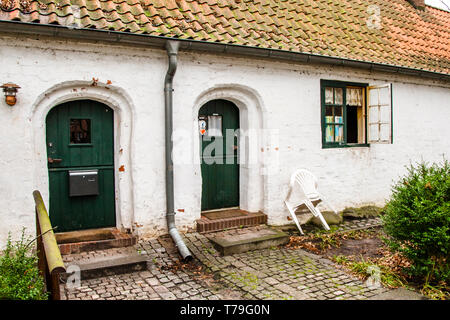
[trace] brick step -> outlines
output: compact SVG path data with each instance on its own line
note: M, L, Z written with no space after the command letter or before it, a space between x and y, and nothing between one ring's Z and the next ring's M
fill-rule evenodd
M261 212L257 212L253 213L237 209L235 210L244 214L237 217L225 218L221 218L212 220L204 216L196 221L197 223L197 232L202 233L213 232L225 230L234 228L238 228L254 226L265 224L267 223L267 216ZM220 215L220 212L217 213Z
M73 254L98 250L103 250L111 248L118 248L132 246L137 243L137 236L122 232L116 228L102 228L100 229L96 229L57 233L55 235L59 248L62 255Z

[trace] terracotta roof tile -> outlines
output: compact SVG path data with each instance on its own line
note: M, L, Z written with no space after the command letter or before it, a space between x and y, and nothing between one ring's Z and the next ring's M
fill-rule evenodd
M442 10L427 6L425 11L416 10L405 0L372 0L369 5L376 5L380 12L379 20L381 28L374 28L369 25L371 15L368 4L360 0L155 0L0 0L0 20L10 20L30 23L53 24L71 27L75 24L82 28L92 28L196 40L278 49L395 65L450 74L450 13Z

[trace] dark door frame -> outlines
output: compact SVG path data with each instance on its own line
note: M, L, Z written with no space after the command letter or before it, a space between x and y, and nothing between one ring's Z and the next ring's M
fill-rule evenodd
M78 163L70 158L69 162L61 161L61 166L53 164L49 164L47 169L49 182L49 202L50 216L52 209L51 203L52 195L51 179L55 179L52 175L60 173L63 185L63 189L67 192L68 187L64 181L65 179L69 185L69 170L82 171L87 170L98 169L99 188L103 188L103 192L100 207L106 210L104 215L100 222L91 224L84 220L83 225L79 228L70 225L64 226L63 231L70 231L108 227L116 227L118 222L117 217L117 203L116 199L117 191L117 187L115 170L116 160L116 147L115 136L116 130L115 111L107 103L87 98L85 99L76 99L63 102L49 109L45 117L45 127L46 137L45 141L47 158L51 156L48 142L49 126L49 116L57 114L57 119L53 119L59 128L60 121L66 121L74 119L89 119L91 134L101 134L101 138L97 137L91 137L93 140L88 143L80 143L79 146L70 142L61 141L56 153L67 157L71 156L73 148L79 148L81 157ZM90 149L96 146L103 149L97 153L90 154L91 160L86 161L82 160L83 156L81 156L84 150ZM72 112L71 107L81 109L72 116L69 114L63 115L61 120L57 108L62 107L68 108L68 112ZM82 197L77 199L70 197L59 201L68 201L73 204L79 202L79 199L84 202ZM64 131L61 135L56 128L58 136L53 139L70 139L70 133L66 137ZM112 113L105 118L99 108L104 108ZM86 198L88 205L93 201L98 203L98 198L94 199L95 196L88 196L92 198ZM96 111L99 117L96 124L91 123ZM105 142L105 128L108 135L109 142ZM89 111L81 110L86 106L92 108ZM103 148L105 143L111 148L107 150ZM69 125L64 125L62 130L69 129ZM109 203L109 207L104 204L105 200ZM105 120L109 122L104 129ZM100 154L106 151L106 156L103 154ZM96 161L93 159L101 159L105 159ZM106 174L110 178L104 178ZM84 203L82 208L87 207Z
M208 167L203 162L204 143L202 137L199 132L201 155L201 162L200 166L202 182L201 197L201 211L216 210L231 208L240 207L240 176L239 149L232 150L228 150L230 146L226 140L227 136L226 129L240 130L240 111L237 105L231 101L224 99L212 99L203 104L199 109L198 113L198 117L203 116L210 116L219 115L222 127L222 137L214 137L210 138L212 144L212 139L222 139L223 146L222 148L223 154L219 156L224 162L223 164L210 164L216 167ZM211 189L217 192L217 196L213 197L205 191L205 187L210 188L206 184L214 183L210 176L205 183L204 174L219 174L218 181ZM227 161L230 157L229 152L233 152L232 158L233 163L228 165ZM239 147L239 137L234 140L232 145ZM226 180L221 177L227 176L234 180ZM220 190L215 189L220 182ZM206 111L201 110L206 108L210 110ZM207 200L204 199L205 196L209 196ZM228 112L228 118L225 118ZM210 125L208 122L208 130Z

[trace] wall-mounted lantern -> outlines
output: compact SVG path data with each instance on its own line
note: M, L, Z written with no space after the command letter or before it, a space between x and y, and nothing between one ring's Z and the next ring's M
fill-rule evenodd
M6 103L10 106L14 106L15 105L17 100L16 97L17 90L21 88L21 87L13 83L5 83L7 84L3 84L0 88L2 88L4 93L5 93L5 99Z

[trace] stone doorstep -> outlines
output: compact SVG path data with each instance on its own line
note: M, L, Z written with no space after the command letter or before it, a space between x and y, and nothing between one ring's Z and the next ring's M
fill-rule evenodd
M99 233L105 234L105 230L109 230L110 234L110 239L98 240L95 235L96 230L91 230L79 231L56 234L56 238L66 239L71 239L69 243L59 243L58 246L62 255L73 254L90 251L132 246L137 243L137 236L121 232L116 228L104 228L102 229L97 229ZM87 234L91 235L91 241L85 241L89 239ZM77 241L78 238L82 241Z
M263 249L285 244L289 242L289 235L283 232L267 227L266 227L261 230L253 231L255 230L242 230L241 235L237 235L231 229L227 235L227 231L222 232L217 236L212 235L207 238L213 243L213 245L223 256L255 250Z
M81 280L91 279L108 276L133 272L147 270L148 257L145 255L134 254L123 257L110 257L109 259L90 262L79 262L75 261L67 264L66 269L70 267L70 265L75 265L79 267ZM71 273L62 273L61 278L64 282L73 273L73 269Z
M247 216L241 216L232 218L228 218L220 219L210 220L205 217L197 220L197 232L202 233L214 232L229 229L243 227L247 227L259 225L267 223L267 215L260 212L255 213L248 213Z

